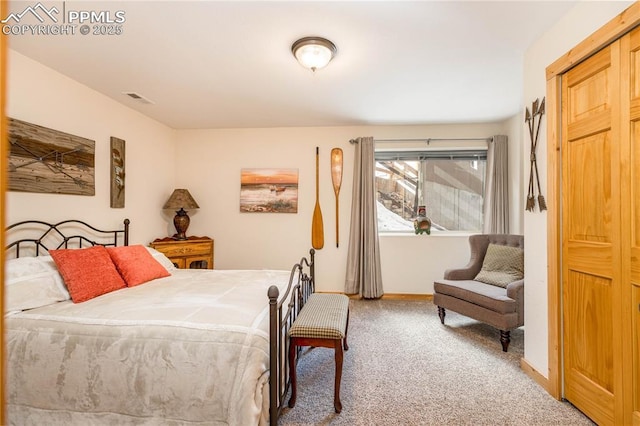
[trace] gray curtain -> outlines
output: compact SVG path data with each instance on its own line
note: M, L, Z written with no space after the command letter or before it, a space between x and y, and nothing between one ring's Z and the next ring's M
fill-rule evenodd
M355 139L355 149L351 220L349 239L345 288L345 294L359 294L364 298L379 298L384 294L382 284L377 219L375 180L374 142L372 137L363 137Z
M493 234L504 234L509 233L509 202L508 179L508 138L504 135L497 135L490 140L487 155L485 187L484 204L484 227L483 232Z

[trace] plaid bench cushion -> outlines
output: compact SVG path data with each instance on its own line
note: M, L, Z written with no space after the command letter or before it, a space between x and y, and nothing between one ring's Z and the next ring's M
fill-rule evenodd
M338 294L316 294L310 296L288 333L290 337L318 338L323 339L341 339L345 337L349 303L349 299L346 295Z

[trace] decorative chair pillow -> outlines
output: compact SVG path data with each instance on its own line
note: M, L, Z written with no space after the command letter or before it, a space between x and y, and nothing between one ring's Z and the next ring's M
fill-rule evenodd
M74 303L79 303L109 292L126 287L125 283L113 263L106 248L100 244L92 247L79 249L68 249L50 250L49 252L56 264Z
M112 247L106 248L109 254L118 271L126 283L128 287L136 286L157 278L163 278L171 275L166 268L159 263L143 245L133 245L132 246Z
M474 279L474 280L505 288L510 283L524 278L524 252L522 248L495 244L489 244L483 263L481 270Z

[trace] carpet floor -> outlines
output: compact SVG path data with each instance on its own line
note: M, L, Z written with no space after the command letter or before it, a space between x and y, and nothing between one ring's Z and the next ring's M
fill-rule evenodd
M524 354L524 328L513 330L508 353L502 352L497 330L447 310L446 325L441 325L433 301L417 300L384 300L351 300L348 336L349 351L345 351L341 391L342 413L336 414L333 408L334 362L333 349L304 347L298 363L298 393L296 407L283 409L279 425L594 425L589 419L568 403L555 400L520 369L520 360Z

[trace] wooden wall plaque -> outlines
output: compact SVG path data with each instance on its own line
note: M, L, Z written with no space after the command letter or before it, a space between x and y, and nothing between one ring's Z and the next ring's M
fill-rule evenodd
M91 196L95 195L95 182L94 178L95 160L95 141L33 124L16 119L8 118L9 126L9 138L10 146L8 172L8 189L12 191L84 195Z
M115 137L111 137L110 144L110 153L111 157L110 162L111 185L110 190L111 199L110 208L124 208L125 204L125 141Z

